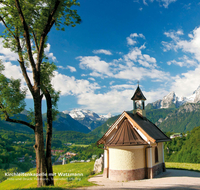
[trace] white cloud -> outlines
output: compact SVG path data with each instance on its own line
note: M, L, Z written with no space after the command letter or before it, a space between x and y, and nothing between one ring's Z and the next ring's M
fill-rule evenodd
M147 0L143 0L143 4L147 6L148 6L148 5L146 1Z
M112 76L112 74L109 67L110 67L110 64L104 61L100 60L100 57L96 56L84 56L86 57L81 56L76 58L80 60L80 68L85 69L89 69L93 70L93 74L90 75L95 76L104 76L102 75Z
M153 63L156 63L156 59L155 58L148 56L150 55L144 54L143 53L143 57L144 57L146 61Z
M68 65L68 66L65 67L61 66L57 66L58 68L63 69L69 69L71 73L72 72L76 72L76 68Z
M107 113L111 112L113 114L121 113L125 110L131 110L132 108L132 104L131 100L130 100L134 92L131 90L118 91L114 89L106 93L103 93L95 94L91 92L90 93L82 94L78 95L78 104L79 104L85 107L84 108L92 110L95 112L100 113Z
M22 74L20 66L14 65L10 62L3 62L4 67L5 65L5 71L4 69L3 73L7 78L20 79L21 81L21 88L24 89L24 88L27 89L29 88L27 86L25 80ZM26 98L28 99L32 99L32 96L29 90L27 90ZM33 83L32 76L33 76L31 72L27 72L27 73L29 77L31 82Z
M77 58L80 62L80 68L84 69L88 69L91 70L90 76L95 77L107 78L105 77L113 78L131 80L141 80L149 78L150 79L156 81L168 81L170 77L170 74L161 70L157 69L156 59L147 54L143 54L142 51L147 47L144 45L140 47L135 47L131 48L129 52L121 58L117 60L114 59L113 61L108 63L108 62L101 60L100 57L96 56L84 56L86 57L81 56ZM144 38L145 37L141 34L133 33L129 36L136 37L140 37Z
M141 50L137 47L136 47L132 49L129 53L124 56L124 58L126 61L131 60L136 62L138 57L142 55Z
M168 61L167 64L169 65L174 64L179 66L181 67L185 66L188 67L196 66L194 67L198 66L198 64L195 60L189 59L185 54L183 57L177 59L181 60L182 61L171 60L173 61Z
M177 1L178 0L155 0L160 3L159 4L159 5L164 7L167 8L168 8L169 4L170 4ZM142 0L144 5L148 6L148 5L147 1L151 3L155 1L153 0ZM136 2L139 3L139 0L135 0L132 2Z
M129 37L127 37L127 44L129 45L133 45L137 43L136 41Z
M70 69L70 72L76 72L76 68L68 65L67 68Z
M136 85L116 85L115 87L111 89L111 91L104 93L95 94L92 92L78 95L78 104L82 105L84 108L92 110L95 112L99 113L103 113L103 114L111 112L113 114L119 114L123 112L124 111L129 111L133 109L133 106L131 98L133 95L135 91L136 87ZM155 89L151 91L147 92L143 89L142 88L143 93L147 99L146 104L146 105L150 102L152 102L162 98L167 94L169 93L169 92L161 88L157 89Z
M44 50L44 52L48 58L52 59L53 61L57 61L56 57L52 54L54 53L50 53L50 49L51 45L48 43L47 42L47 46Z
M3 45L3 40L4 39L0 38L0 59L4 61L17 61L18 57L18 54L13 52L8 48L4 48Z
M91 77L87 79L90 80L95 81L95 79Z
M115 85L111 86L111 89L134 89L135 87L135 85L121 84L123 85Z
M152 67L147 61L139 60L138 59L139 64L145 67Z
M178 51L176 50L180 49L184 52L191 53L194 57L196 59L199 61L200 61L200 27L198 27L193 30L192 34L189 34L190 39L188 40L182 40L179 36L178 32L165 32L164 34L172 39L172 41L168 42L162 42L162 44L164 47L164 51L168 51L173 49L174 51Z
M99 50L93 50L94 55L95 54L99 54L112 55L112 53L108 50L101 49Z
M136 47L134 47L129 53L124 56L124 60L128 63L127 64L132 66L133 65L130 61L138 62L141 65L145 67L153 68L157 66L156 63L156 59L152 57L151 57L147 54L142 54L142 52L140 48Z
M145 39L145 36L144 35L140 33L140 34L135 33L131 33L129 37L125 38L127 39L127 44L130 45L134 45L138 42L134 39L138 38L141 38Z
M54 72L55 76L52 80L52 83L56 91L61 91L61 95L77 95L81 94L90 93L94 91L95 90L100 88L98 84L96 83L91 83L87 80L78 80L74 78L76 77L70 77L66 75L61 74L56 71Z
M167 72L161 71L161 70L145 68L141 67L134 67L133 65L133 67L125 69L121 71L115 75L116 78L132 80L140 80L148 78L153 79L159 81L165 81L169 80L170 76L171 75Z
M186 72L188 73L183 73L180 75L176 75L178 76L174 77L174 82L172 83L170 91L174 91L180 96L188 96L190 95L196 90L200 83L199 84L200 78L200 64L196 69Z
M5 71L4 69L3 73L7 78L11 78L11 77L15 79L21 79L22 81L23 77L24 76L22 76L20 67L16 65L14 65L10 62L3 62L4 67L5 65Z
M178 0L156 0L160 3L162 3L162 5L166 8L168 8L169 4L170 4L177 1Z

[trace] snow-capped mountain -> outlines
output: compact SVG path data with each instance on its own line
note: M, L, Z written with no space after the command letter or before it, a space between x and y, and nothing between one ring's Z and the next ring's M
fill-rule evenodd
M91 110L79 109L74 109L71 111L63 111L64 114L68 114L74 119L80 119L89 118L89 119L94 121L99 120L106 120L111 117L112 117L111 113L109 113L106 115L99 115L94 112L90 111Z
M147 105L149 107L154 108L152 109L167 108L175 107L177 108L182 105L186 103L196 103L200 102L200 85L193 93L193 94L187 97L178 97L175 92L171 92L167 95L161 100L156 101Z
M74 119L78 121L82 124L86 126L87 128L88 126L88 129L92 130L101 125L108 119L113 116L111 114L111 113L106 114L108 115L98 115L98 114L93 112L89 110L83 109L74 109L71 111L63 111L64 114L68 114Z

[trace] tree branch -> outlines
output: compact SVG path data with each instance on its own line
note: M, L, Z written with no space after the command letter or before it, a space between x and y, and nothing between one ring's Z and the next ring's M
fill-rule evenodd
M27 122L20 120L12 119L8 117L6 117L5 121L16 123L22 124L28 126L29 127L35 131L35 126L34 126Z
M16 37L13 33L9 28L2 17L0 15L0 19L3 23L6 28L11 34L16 40Z
M35 34L33 30L32 29L32 33L34 38L36 48L39 53L39 48Z
M52 11L49 15L48 19L43 31L41 36L40 41L38 56L37 58L38 62L36 66L37 67L39 68L40 66L40 64L42 60L43 50L45 39L48 33L52 27L55 22L55 18L54 20L53 17L55 14L57 10L60 3L60 0L57 0L55 3L55 5Z
M3 114L4 112L5 117L5 121L16 123L22 124L27 126L34 130L35 132L35 126L34 126L27 122L21 120L11 119L8 114L4 109L3 111L4 107L0 102L0 109L1 107Z
M18 37L16 37L16 39L18 50L18 55L20 60L17 61L19 62L22 72L23 75L27 85L29 89L33 96L34 90L33 92L33 87L29 78L24 64L24 60L22 54L22 49L20 43L20 41Z
M20 5L19 0L15 0L15 3L20 17L22 25L24 29L24 35L26 42L27 49L29 60L31 64L33 72L33 78L36 79L36 75L37 75L36 71L35 62L33 58L32 50L31 46L30 37L28 26L26 22L22 11ZM33 81L37 81L39 80L35 80Z

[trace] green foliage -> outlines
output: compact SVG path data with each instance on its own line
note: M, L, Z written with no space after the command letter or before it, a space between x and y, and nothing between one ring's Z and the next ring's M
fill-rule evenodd
M187 131L191 131L194 127L199 126L200 126L200 119L199 121L200 113L200 105L199 103L193 104L189 104L189 103L187 104L182 106L178 108L173 110L165 117L160 117L163 118L163 122L157 126L163 131L178 132L182 132L186 133Z
M64 144L69 143L81 144L85 144L87 145L93 143L94 143L98 140L98 136L94 135L88 134L83 133L74 131L56 131L53 133L52 148L54 149L59 148L61 147L61 143L65 148Z
M11 116L24 110L25 106L25 101L24 101L26 94L26 90L21 89L20 86L20 80L9 79L5 77L2 73L3 69L1 62L0 63L0 104L0 117L2 120L5 119L5 112Z
M184 133L182 138L178 137L172 139L172 141L168 142L165 143L165 147L164 151L165 155L165 160L171 162L175 162L194 163L200 163L200 127L195 127L192 131L187 133L186 136Z
M166 118L166 116L174 111L174 110L173 108L169 108L167 109L160 109L146 110L146 114L148 119L152 122L155 123L161 118Z
M52 14L53 17L51 25L55 24L57 30L64 30L63 26L67 25L67 26L71 25L73 28L77 24L79 24L81 20L79 15L78 15L76 10L72 10L71 7L80 5L75 0L61 0L59 4L57 4L58 8L56 12L53 15L52 13L55 6L55 0L47 0L49 1L43 0L21 0L20 3L21 9L24 15L25 20L28 26L28 29L30 33L30 39L34 39L38 45L40 41L47 23L49 19L49 15ZM20 21L21 19L16 8L16 4L14 0L3 0L1 2L0 15L1 17L7 25L7 27L4 32L4 47L9 48L13 51L18 52L18 47L15 40L12 35L14 35L20 39L22 39L22 45L24 42L24 27ZM36 43L32 47L33 52L37 52ZM28 52L24 47L23 52L24 53ZM45 32L47 32L52 28L47 28Z
M26 154L33 157L34 160L35 156L35 152L33 147L34 141L34 135L30 135L26 134L7 131L4 130L0 132L0 164L4 164L8 163L8 164L12 163L16 163L18 162L18 158L25 156ZM4 169L7 169L6 165L5 164ZM29 168L31 167L30 163L29 162L30 167Z
M86 160L90 159L91 161L92 155L97 155L97 158L99 158L103 152L104 152L103 147L99 148L97 147L96 143L92 143L91 145L85 147L81 146L73 146L68 149L68 151L70 151L76 153L77 153L77 155L72 157L69 161L74 160Z

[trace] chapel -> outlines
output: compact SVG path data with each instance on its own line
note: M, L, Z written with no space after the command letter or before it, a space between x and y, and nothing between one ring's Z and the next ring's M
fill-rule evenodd
M147 119L145 109L145 101L146 99L141 90L138 83L138 86L134 94L131 99L133 102L133 112L123 112L118 118L109 128L102 138L97 141L97 145L104 144L104 165L103 176L112 180L122 181L126 181L146 179L150 179L161 173L165 171L164 152L164 142L171 140L153 123Z

